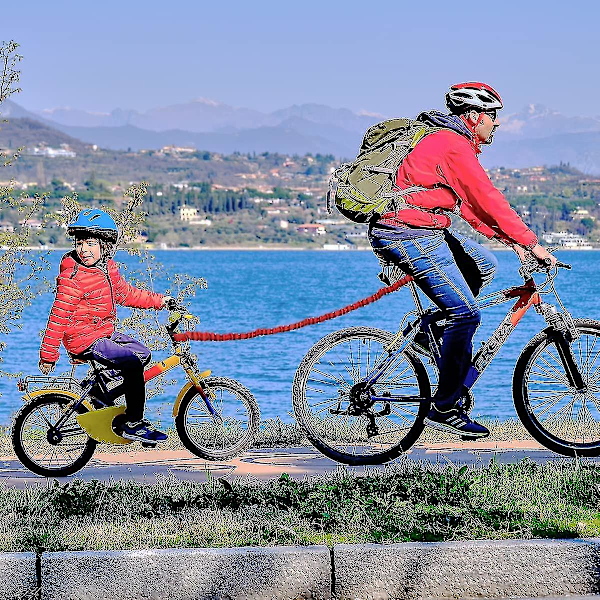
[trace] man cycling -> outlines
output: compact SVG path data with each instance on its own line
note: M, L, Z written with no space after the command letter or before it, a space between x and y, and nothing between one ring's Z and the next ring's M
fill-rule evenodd
M384 214L370 227L369 237L374 253L412 275L420 289L443 311L446 321L442 339L439 381L426 422L431 426L472 438L484 437L490 434L487 428L469 418L462 406L463 385L472 359L472 340L481 318L475 297L492 279L497 262L493 254L474 241L449 228L452 220L444 211L457 213L481 234L509 245L522 258L527 250L541 261L549 258L553 266L557 260L540 246L536 237L515 212L504 197L493 185L477 158L482 144L490 144L498 126L497 111L504 107L500 95L490 86L477 81L453 85L445 96L449 114L433 111L421 113L416 119L442 129L426 136L407 156L396 173L395 184L400 190L419 185L425 188L406 197L407 206Z

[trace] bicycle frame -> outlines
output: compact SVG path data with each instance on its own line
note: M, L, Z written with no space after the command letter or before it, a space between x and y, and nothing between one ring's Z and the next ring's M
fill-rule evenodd
M484 309L516 299L515 303L493 333L475 354L463 385L469 390L473 387L526 313L533 307L541 314L552 329L555 344L571 384L578 389L584 388L583 379L577 368L569 342L576 338L577 334L571 316L562 304L553 283L557 273L557 268L552 274L548 271L546 280L541 286L537 286L532 275L538 269L525 265L519 270L524 279L524 284L498 291L482 298L478 302L479 308ZM444 317L440 309L424 309L420 300L414 280L410 280L409 286L417 309L406 316L415 315L415 319L402 327L387 347L388 356L367 375L361 383L369 389L392 367L400 354L411 345L418 331L424 331L428 336L434 359L439 369L441 353L431 329L431 324ZM430 398L423 398L415 396L384 396L370 395L371 403L430 401ZM553 305L542 302L541 293L554 293L563 312L559 313Z
M507 289L483 298L479 305L483 309L517 299L515 303L488 340L486 340L474 356L464 384L467 389L471 389L488 366L526 313L533 307L538 307L542 302L533 279L531 279L523 285Z

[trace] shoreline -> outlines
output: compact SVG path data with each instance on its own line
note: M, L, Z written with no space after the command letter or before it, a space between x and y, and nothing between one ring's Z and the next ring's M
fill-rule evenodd
M287 251L304 251L329 252L336 253L373 251L370 246L350 248L346 250L335 249L327 249L320 247L308 247L300 246L296 247L268 245L266 246L202 246L188 247L184 246L164 248L149 247L143 248L118 248L122 251L131 250L129 249L153 252L158 251L162 252L181 251ZM64 252L72 250L73 246L58 247L23 246L20 250L34 250L42 252L56 252L60 251ZM591 252L600 250L600 247L595 248L557 248L557 252L567 251L584 252ZM495 252L512 252L512 249L503 246L499 247L486 245L482 245L488 249Z

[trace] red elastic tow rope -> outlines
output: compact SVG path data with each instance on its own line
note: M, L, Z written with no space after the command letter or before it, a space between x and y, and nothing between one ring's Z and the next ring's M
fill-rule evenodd
M249 332L237 333L220 334L212 332L206 332L194 331L174 334L175 341L185 341L189 340L198 341L228 341L245 339L249 339L261 336L287 332L330 320L377 301L385 295L395 291L413 280L413 276L407 275L395 283L382 289L368 297L360 300L340 309L315 317L310 317L298 322L287 325L270 328L260 328Z

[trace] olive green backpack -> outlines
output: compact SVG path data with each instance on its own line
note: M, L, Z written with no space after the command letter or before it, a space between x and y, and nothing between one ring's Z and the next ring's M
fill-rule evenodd
M372 126L366 132L357 158L352 162L343 164L331 175L327 197L327 208L330 214L333 202L341 214L355 223L365 223L377 218L382 214L408 204L404 198L409 193L425 189L420 186L413 186L400 191L393 189L395 175L402 162L419 141L429 134L440 130L422 122L408 119L391 119Z

